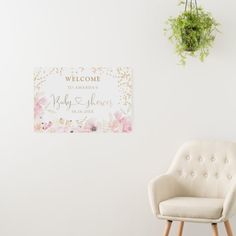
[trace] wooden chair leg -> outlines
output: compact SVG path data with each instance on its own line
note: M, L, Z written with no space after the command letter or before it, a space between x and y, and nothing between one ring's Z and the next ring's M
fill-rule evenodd
M218 232L218 228L216 223L212 223L213 235L214 236L218 236L219 235Z
M166 223L166 224L163 236L168 236L169 234L172 223L173 222L168 220Z
M231 227L230 223L228 220L224 222L225 228L228 236L233 236L232 230Z
M182 220L179 224L178 231L178 236L182 236L184 223Z

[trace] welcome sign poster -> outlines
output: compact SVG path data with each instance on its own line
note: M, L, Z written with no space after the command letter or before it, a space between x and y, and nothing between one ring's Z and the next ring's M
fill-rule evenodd
M111 68L101 67L86 68L82 67L74 68L52 67L54 68L37 68L34 73L34 132L61 133L72 133L97 132L128 133L132 131L132 72L130 68L126 67Z

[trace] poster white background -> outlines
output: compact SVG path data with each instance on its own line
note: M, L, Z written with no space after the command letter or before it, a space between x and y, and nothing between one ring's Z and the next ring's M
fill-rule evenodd
M174 50L163 34L163 25L168 16L178 14L177 2L170 0L59 0L1 0L0 17L1 35L0 42L0 73L1 77L0 96L1 105L0 184L0 234L4 236L143 236L153 236L162 235L164 222L156 220L151 213L147 196L147 184L149 179L164 172L169 165L177 148L186 140L194 138L212 138L236 140L236 86L235 73L236 51L235 15L236 1L217 1L207 0L198 2L210 11L221 24L222 33L217 38L209 56L204 64L191 59L186 68L176 66L178 60L174 54ZM33 87L32 74L35 66L48 66L50 65L75 66L79 65L88 66L108 66L127 65L132 67L135 75L134 88L135 130L129 135L100 134L96 135L46 135L36 134L32 131L33 121ZM183 234L195 236L212 234L211 229L207 224L187 224ZM236 233L236 222L234 217L231 225ZM224 228L220 226L220 235L225 235ZM173 235L177 232L175 226L172 231Z

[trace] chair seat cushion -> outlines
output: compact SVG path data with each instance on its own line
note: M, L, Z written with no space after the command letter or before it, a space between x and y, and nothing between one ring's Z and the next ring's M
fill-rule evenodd
M212 219L217 219L221 217L223 207L223 203L224 199L218 198L207 198L187 197L175 197L177 198L172 198L168 200L160 202L159 206L160 214L160 215L165 216L175 217L186 218L191 218Z

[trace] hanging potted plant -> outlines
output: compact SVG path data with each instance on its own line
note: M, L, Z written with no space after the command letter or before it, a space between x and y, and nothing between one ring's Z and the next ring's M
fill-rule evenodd
M209 55L209 50L212 46L215 39L215 36L219 25L209 12L207 12L202 8L197 6L197 0L186 0L179 3L185 5L184 11L176 17L170 17L167 22L167 27L163 30L168 34L169 32L169 40L175 44L176 53L180 58L180 64L184 65L186 62L187 56L199 57L200 61L204 61L205 57Z

